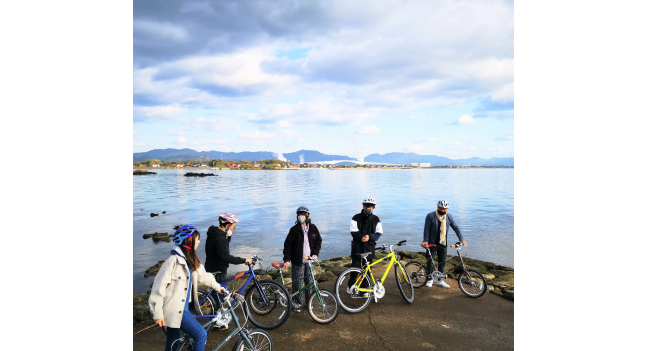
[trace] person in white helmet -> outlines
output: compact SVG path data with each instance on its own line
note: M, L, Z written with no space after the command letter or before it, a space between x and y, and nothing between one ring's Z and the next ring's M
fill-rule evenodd
M207 233L207 238L205 247L206 257L205 267L210 272L214 273L218 282L224 282L227 278L227 271L230 264L252 264L252 259L238 257L230 255L229 246L235 227L238 222L238 217L233 213L227 212L219 214L219 227L214 226L210 226Z
M296 210L297 219L293 227L291 227L284 243L283 258L285 270L291 267L292 271L292 293L294 294L305 286L312 284L310 276L310 260L303 257L312 257L317 258L320 252L322 240L320 233L316 226L311 222L309 209L305 206L301 206ZM306 306L314 288L309 288L304 291L304 303L302 298L302 294L298 294L292 298L299 308L294 307L294 312L300 312L300 306L304 304Z
M447 239L448 227L452 227L461 242L466 246L466 242L461 234L460 230L449 212L448 214L449 203L445 199L438 202L438 211L430 212L426 217L424 228L422 247L427 248L428 243L437 245L429 248L433 258L437 257L439 272L445 273L445 263L447 259ZM433 274L434 266L431 260L427 266L427 274ZM441 279L437 281L437 286L445 288L451 287ZM427 287L431 287L433 283L432 278L428 276Z
M352 236L351 251L351 267L362 268L363 259L358 254L360 253L371 252L367 258L370 264L373 262L376 242L383 233L382 224L378 216L373 214L376 204L375 198L367 198L363 200L363 208L361 212L352 217L350 224L350 231ZM351 273L348 285L349 287L347 293L350 295L352 286L354 285L357 278L357 273ZM363 288L368 288L366 279L362 285Z

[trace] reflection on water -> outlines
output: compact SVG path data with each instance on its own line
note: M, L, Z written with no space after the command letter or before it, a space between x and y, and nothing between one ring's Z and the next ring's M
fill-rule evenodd
M407 238L409 245L402 248L413 251L420 251L424 221L428 212L435 210L438 199L447 199L451 205L450 211L467 241L469 257L513 266L514 216L513 169L415 169L411 170L358 170L222 171L202 170L215 173L216 177L184 177L185 170L157 170L157 175L133 176L133 238L134 258L133 293L144 293L155 278L143 278L143 271L158 261L167 258L173 244L142 239L143 233L163 232L174 233L173 227L178 224L195 224L201 231L200 259L204 263L204 245L208 226L217 224L218 213L233 212L240 216L230 247L232 255L246 258L258 253L270 267L270 262L282 260L283 244L289 229L295 223L295 209L302 205L310 208L312 220L321 233L323 241L320 259L349 255L350 249L349 221L352 216L361 210L361 199L374 196L378 203L375 212L383 222L384 232L379 244L391 244ZM230 272L245 270L246 265L230 266ZM454 243L458 238L450 229L448 243ZM161 213L156 217L150 217L150 212Z

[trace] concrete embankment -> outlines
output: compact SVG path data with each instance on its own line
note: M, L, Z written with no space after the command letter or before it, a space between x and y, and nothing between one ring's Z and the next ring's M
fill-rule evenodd
M455 257L448 260L447 269L450 277L446 281L452 288L424 287L415 290L415 302L408 305L401 296L392 273L387 277L385 284L387 294L377 304L373 303L361 313L351 314L341 310L336 320L324 326L313 321L305 308L301 313L293 313L287 322L279 328L269 331L273 339L275 350L481 350L513 350L514 328L513 278L514 272L512 268L475 260L467 260L465 265L486 275L490 287L495 288L480 298L469 298L459 290L456 279L459 259ZM321 287L333 289L336 277L350 262L348 257L322 261L317 271ZM165 341L165 335L156 327L141 332L134 336L133 350L163 350ZM153 324L147 305L147 295L134 295L134 333ZM227 331L212 331L209 335L206 349L211 350L227 336ZM400 255L404 263L411 261L425 261L424 255L402 251ZM373 270L376 277L382 277L385 266L379 265ZM242 278L231 284L230 289L238 288L244 283ZM260 271L260 276L265 279L269 278L271 272ZM224 349L229 350L236 340L231 340Z

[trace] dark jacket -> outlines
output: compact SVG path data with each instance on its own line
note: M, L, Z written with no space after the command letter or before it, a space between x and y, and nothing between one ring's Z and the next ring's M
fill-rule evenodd
M244 258L237 257L230 255L229 246L232 237L227 237L227 233L215 226L210 226L207 233L207 238L205 247L206 257L205 268L207 272L223 271L223 273L227 272L228 264L242 264L246 262Z
M436 244L440 246L439 242L441 223L438 219L436 213L433 211L428 214L425 221L423 238L423 242L428 242L428 244ZM448 228L452 227L459 239L460 242L464 240L459 228L453 219L451 214L447 212L446 217L446 238L447 240Z
M294 265L301 265L303 262L303 255L304 235L301 224L299 223L291 227L284 243L283 258L283 262L290 262ZM314 224L309 223L308 236L310 251L310 256L314 255L318 256L320 252L322 241L320 234L317 228Z
M351 256L355 257L356 254L360 253L369 252L373 253L377 242L382 234L382 225L380 220L375 214L367 215L363 209L361 212L352 217L351 222L350 229L353 240L351 246ZM366 242L362 242L362 238L368 234L370 239Z

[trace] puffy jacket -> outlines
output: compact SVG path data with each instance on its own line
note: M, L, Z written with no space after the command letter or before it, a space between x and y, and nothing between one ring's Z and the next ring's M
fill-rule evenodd
M369 242L375 243L383 233L382 225L380 220L375 214L367 215L362 208L362 211L351 218L350 231L353 238L353 242L360 242L364 236L369 235Z
M432 244L436 244L440 246L439 242L441 223L438 219L435 212L430 212L426 217L424 228L423 241ZM449 226L453 228L460 241L464 240L459 228L453 219L451 214L447 212L446 217L446 240Z
M210 272L214 272L218 271L227 272L228 264L242 264L246 262L244 258L236 257L231 255L229 249L229 244L231 240L224 231L215 226L210 226L208 230L205 248L206 256L205 268Z
M283 258L283 262L290 262L294 265L301 265L303 261L303 255L304 235L301 224L299 223L291 227L284 243ZM320 252L322 241L320 234L317 228L314 224L309 223L308 236L310 251L310 256L314 255L318 256Z
M154 320L164 318L166 326L173 328L180 328L181 321L185 306L185 299L187 298L189 283L189 270L185 258L177 255L171 255L163 264L155 278L149 299L149 306ZM201 264L198 269L191 275L193 279L191 297L193 305L190 302L189 309L197 314L200 309L199 303L196 298L198 281L204 285L210 286L217 291L220 287L213 275L207 272Z

